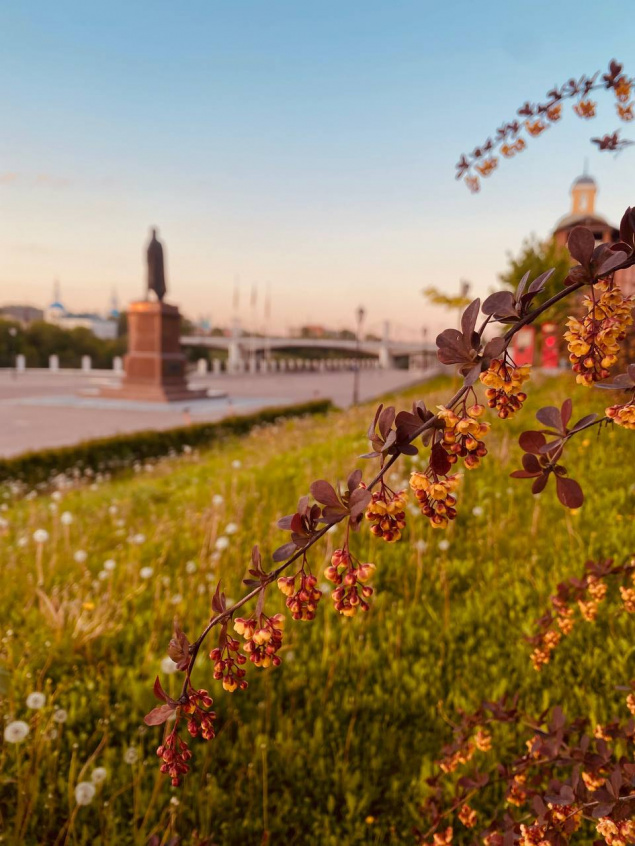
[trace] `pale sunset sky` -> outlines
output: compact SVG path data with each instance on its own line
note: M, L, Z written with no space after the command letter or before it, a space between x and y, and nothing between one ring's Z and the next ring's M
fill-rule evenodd
M231 320L234 279L239 276L245 325L261 324L265 286L270 285L273 330L309 322L351 326L357 305L366 307L369 330L389 318L402 334L438 329L441 317L426 306L419 290L432 283L453 293L462 278L471 280L474 294L486 294L527 234L546 235L569 206L569 187L587 159L600 187L598 210L616 223L627 204L635 204L635 147L616 156L595 151L588 138L621 127L623 136L635 138L635 125L619 124L610 94L600 93L598 119L584 123L570 112L512 162L504 162L476 196L453 178L458 156L481 143L525 101L539 101L553 84L605 67L613 56L635 74L635 19L624 2L429 2L425 0L157 0L28 2L0 4L0 91L4 110L0 138L0 303L49 304L54 280L59 279L64 303L69 310L105 309L114 287L122 305L144 293L144 251L151 225L157 225L166 248L169 295L189 317L210 314L215 325ZM256 314L248 308L252 285L260 286Z

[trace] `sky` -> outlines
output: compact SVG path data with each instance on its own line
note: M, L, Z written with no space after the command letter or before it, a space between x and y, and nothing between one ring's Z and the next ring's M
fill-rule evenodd
M567 110L566 116L515 160L504 162L476 196L453 178L458 156L481 143L526 100L539 101L553 84L605 67L613 57L628 64L635 38L635 19L615 0L591 7L583 2L429 2L425 0L155 0L0 3L0 95L4 109L0 140L0 303L49 304L56 278L68 310L105 309L115 288L121 305L144 296L145 249L151 226L157 226L166 251L168 295L189 316L209 315L215 325L230 323L236 281L245 328L264 328L264 290L271 289L271 331L308 323L351 326L357 306L365 307L367 330L377 331L389 319L395 335L409 337L440 328L445 316L425 303L420 290L432 284L453 293L466 278L474 295L487 295L528 234L544 237L569 207L569 188L587 163L599 186L598 209L615 223L635 197L635 147L616 156L596 152L588 138L619 128L611 96L600 94L598 119L584 123ZM255 309L249 306L254 285L258 293Z

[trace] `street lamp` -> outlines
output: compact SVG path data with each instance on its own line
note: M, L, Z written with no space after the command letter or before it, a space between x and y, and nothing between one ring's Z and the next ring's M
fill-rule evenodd
M18 332L17 328L15 326L11 326L8 331L10 337L9 348L10 356L13 360L13 369L12 374L14 379L17 378L17 348L16 339Z
M361 329L365 314L365 309L361 306L359 306L356 311L356 358L354 370L354 378L352 404L354 405L358 404L359 400L360 347L361 339Z

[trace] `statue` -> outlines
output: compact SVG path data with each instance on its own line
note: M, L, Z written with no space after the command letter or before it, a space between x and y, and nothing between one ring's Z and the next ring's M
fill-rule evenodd
M148 292L151 290L155 292L159 301L162 302L166 292L163 249L161 244L156 237L156 229L152 229L152 238L147 250L148 278L147 286Z

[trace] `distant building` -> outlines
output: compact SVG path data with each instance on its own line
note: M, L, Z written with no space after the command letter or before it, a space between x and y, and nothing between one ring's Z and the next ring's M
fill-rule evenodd
M0 317L20 323L23 327L31 323L43 320L44 316L43 310L29 305L7 305L0 308Z
M117 338L118 332L118 318L119 314L114 297L111 304L110 317L106 318L94 313L76 313L68 312L62 302L61 298L59 282L55 281L53 301L44 311L44 320L66 330L70 330L78 328L84 328L89 330L97 337L103 340L112 340Z
M557 222L552 235L559 246L566 246L569 235L576 226L584 226L592 231L597 244L604 243L614 243L620 240L619 229L596 211L596 200L598 191L597 184L591 176L584 174L576 179L571 188L571 211ZM635 294L635 266L617 273L614 280L619 284L624 294Z

